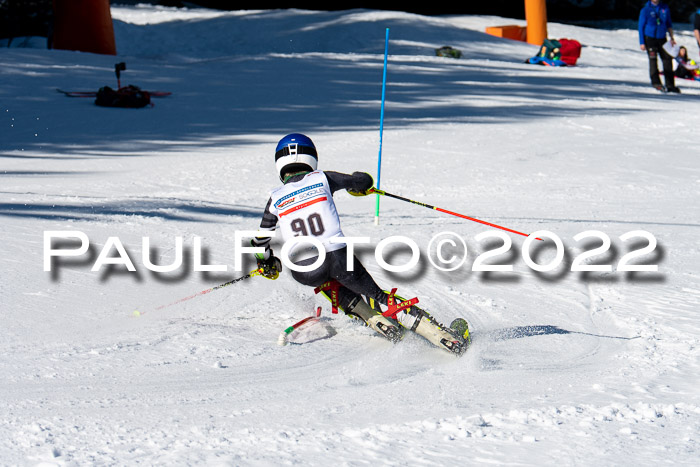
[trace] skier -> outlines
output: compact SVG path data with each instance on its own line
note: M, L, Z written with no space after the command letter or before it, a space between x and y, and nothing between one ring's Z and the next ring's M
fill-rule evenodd
M292 271L293 278L301 284L318 288L327 285L334 291L327 289L326 298L336 297L335 305L351 317L359 319L393 343L402 339L404 328L412 330L436 345L459 355L465 351L469 342L468 329L461 328L457 331L440 325L425 311L413 305L396 314L393 319L383 316L379 304L386 306L393 302L392 296L382 290L355 256L348 260L347 244L336 241L343 238L340 222L332 196L336 191L344 189L354 196L367 196L373 186L373 178L367 173L355 172L351 175L337 172L316 170L318 159L316 148L311 139L303 134L293 133L282 138L276 147L275 156L276 169L283 185L272 191L264 211L260 227L263 232L279 229L285 242L297 236L312 237L320 241L326 252L325 261L312 271ZM281 262L272 252L269 237L256 237L251 240L252 246L264 248L264 253L256 253L258 268L266 278L276 279L283 268ZM290 249L289 258L296 266L309 266L317 262L318 251L299 242Z
M680 89L675 86L672 58L663 48L668 33L670 37L671 45L675 44L670 11L670 7L659 0L649 0L640 12L638 27L640 46L641 50L647 52L649 60L649 70L652 86L661 91L680 93ZM661 57L666 88L662 86L659 74L657 57Z

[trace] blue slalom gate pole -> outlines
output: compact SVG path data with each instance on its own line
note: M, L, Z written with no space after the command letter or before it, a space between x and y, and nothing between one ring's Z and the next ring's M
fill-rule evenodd
M377 181L376 186L379 190L381 181L381 163L382 153L383 131L386 86L387 66L388 53L389 33L389 28L386 28L385 46L384 59L381 102L380 123L379 151L378 158ZM380 194L376 195L375 225L379 225L379 214Z

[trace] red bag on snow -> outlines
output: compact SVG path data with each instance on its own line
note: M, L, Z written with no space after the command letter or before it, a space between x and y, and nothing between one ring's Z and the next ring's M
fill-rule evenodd
M561 56L561 60L565 62L568 66L574 66L580 56L581 52L581 45L578 41L569 39L559 39L561 46L560 50Z

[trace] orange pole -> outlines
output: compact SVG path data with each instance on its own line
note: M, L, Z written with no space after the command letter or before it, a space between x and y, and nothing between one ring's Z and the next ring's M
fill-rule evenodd
M525 13L527 24L527 42L534 45L542 45L543 41L547 38L547 28L546 5L546 0L525 0Z
M72 50L111 55L116 55L116 48L112 21L109 0L53 0L54 20L54 30L53 45L54 49Z

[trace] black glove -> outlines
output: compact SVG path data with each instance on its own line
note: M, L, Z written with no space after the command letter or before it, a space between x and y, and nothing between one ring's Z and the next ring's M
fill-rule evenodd
M373 184L374 186L373 179L370 174L366 173L365 173L369 178L371 182L370 187L365 190L359 190L347 189L347 192L353 196L366 196L372 193L374 188ZM359 172L357 172L353 175L359 174Z
M257 258L257 263L258 269L262 276L272 280L278 279L279 274L282 270L282 265L280 259L274 256L270 250L270 255L267 259L263 259Z

